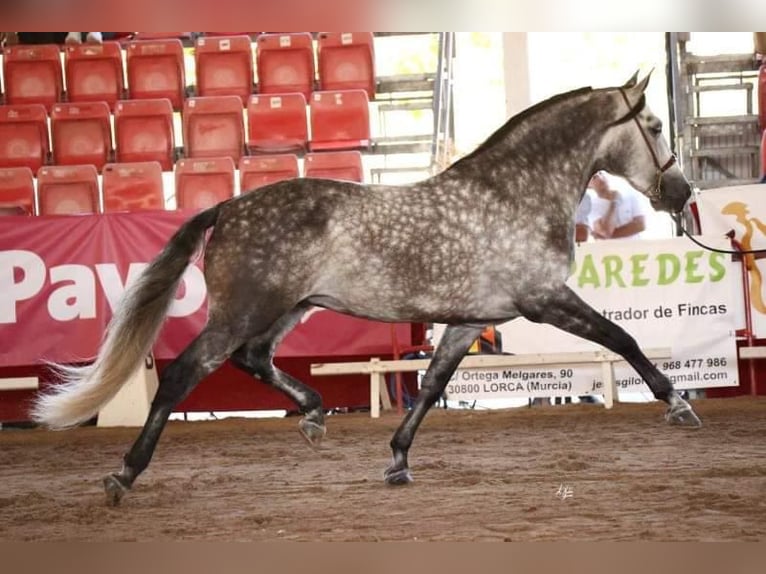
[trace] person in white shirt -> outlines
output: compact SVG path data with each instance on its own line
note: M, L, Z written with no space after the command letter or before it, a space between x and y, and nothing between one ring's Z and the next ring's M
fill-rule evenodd
M629 189L618 191L612 188L605 172L597 172L591 179L589 186L595 191L595 197L592 202L590 218L592 234L597 239L632 238L639 238L646 227L646 209L635 190Z
M589 220L592 202L591 200L590 193L587 189L577 207L575 215L575 241L578 243L587 242L591 231Z

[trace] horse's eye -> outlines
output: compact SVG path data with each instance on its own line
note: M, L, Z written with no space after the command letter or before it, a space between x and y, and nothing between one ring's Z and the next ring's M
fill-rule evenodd
M662 126L660 125L653 125L648 128L650 133L655 136L658 136L662 134Z

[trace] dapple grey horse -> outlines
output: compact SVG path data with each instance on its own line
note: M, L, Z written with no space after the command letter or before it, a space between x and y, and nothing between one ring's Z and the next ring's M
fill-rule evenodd
M196 338L164 371L145 426L124 459L123 469L104 478L108 503L117 504L148 464L172 409L204 378L226 360L291 397L305 415L298 427L309 442L318 443L325 434L324 413L319 393L273 366L272 358L280 341L311 305L380 321L440 322L448 325L426 373L417 399L391 440L393 460L383 476L390 485L412 481L407 456L418 427L473 341L486 326L520 317L549 324L595 342L623 356L643 378L657 398L668 403L667 422L699 427L699 419L666 377L646 358L630 335L587 305L564 284L571 270L575 209L592 174L601 169L623 177L648 196L654 207L677 214L690 196L690 187L661 133L661 122L644 103L648 76L639 82L636 75L623 86L605 89L584 88L556 96L513 117L473 152L431 178L406 186L361 185L349 182L307 178L282 181L220 203L188 220L125 294L108 327L107 334L95 362L85 367L65 370L66 380L38 397L32 412L35 421L59 429L87 421L116 393L149 353L186 266L202 246L209 299L209 321Z

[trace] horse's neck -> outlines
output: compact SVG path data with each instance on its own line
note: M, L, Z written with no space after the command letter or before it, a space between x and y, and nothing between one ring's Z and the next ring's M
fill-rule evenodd
M500 182L517 180L520 172L529 173L537 172L541 177L551 170L556 170L559 177L570 181L578 196L591 174L596 160L594 156L602 136L612 120L604 106L607 100L590 97L584 101L561 102L553 109L543 107L517 121L513 118L474 152L455 164L455 172L471 178L483 175L491 170L494 180Z
M472 164L480 166L490 158L512 158L511 163L519 164L549 161L544 156L582 158L581 161L592 159L601 137L613 120L611 110L604 107L612 107L612 100L604 95L596 96L581 95L552 105L535 108L512 118L492 135L472 153L458 163Z

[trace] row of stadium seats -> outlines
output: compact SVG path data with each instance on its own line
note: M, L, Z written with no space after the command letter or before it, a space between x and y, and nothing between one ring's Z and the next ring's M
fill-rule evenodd
M245 120L239 98L235 96L190 97L184 100L182 119L184 155L191 158L227 156L237 162L243 154L274 153L368 148L370 141L369 101L365 90L314 91L308 105L310 124L305 97L300 93L253 95L248 98ZM26 166L35 171L45 164L66 165L93 164L100 171L107 162L158 161L164 170L171 171L176 155L172 103L167 99L118 100L112 114L106 102L57 103L52 106L49 120L43 104L10 105L0 106L0 167ZM112 116L114 121L114 143L112 139Z
M175 110L181 110L187 94L183 45L178 39L131 40L125 43L124 67L122 44L114 41L96 45L65 45L63 72L59 45L20 45L5 47L3 60L4 100L6 104L44 104L49 111L55 103L105 101L112 109L119 99L168 98ZM257 92L264 94L299 92L308 100L313 91L363 89L371 100L375 94L375 77L372 33L327 33L317 36L316 65L313 39L310 33L261 34L255 41L256 67L253 61L253 44L249 36L199 37L195 44L196 96L238 96L243 107L256 91L255 72L257 68Z
M26 167L0 169L0 215L52 215L165 209L166 205L162 169L159 162L107 163L103 169L100 186L97 170L94 165L42 166L37 173L35 202L35 180L32 170ZM184 158L175 163L174 177L176 206L180 209L199 209L209 207L235 195L235 163L229 156L203 159ZM277 154L241 158L238 167L239 190L249 192L270 183L300 176L298 157L294 154ZM304 176L362 182L364 178L361 154L357 151L309 153L304 156Z

